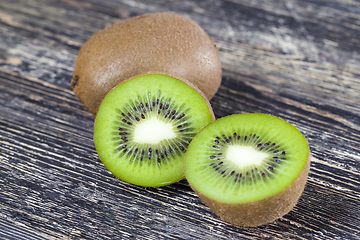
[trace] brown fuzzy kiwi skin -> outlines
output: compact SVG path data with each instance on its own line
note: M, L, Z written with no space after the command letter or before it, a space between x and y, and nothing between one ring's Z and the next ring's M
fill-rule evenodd
M204 204L209 207L211 211L225 221L231 224L243 227L255 227L270 223L290 212L297 203L305 187L310 166L311 158L310 154L305 166L302 171L292 184L282 191L272 196L256 201L246 203L232 204L222 202L209 198L198 191L189 183L191 187L196 193Z
M134 17L117 22L96 33L89 39L85 43L80 50L76 61L71 86L75 94L92 115L96 114L102 100L109 91L124 80L151 73L164 74L178 79L187 83L191 83L199 88L209 100L214 96L220 86L222 73L219 52L214 42L202 28L194 21L184 16L171 13L152 13Z

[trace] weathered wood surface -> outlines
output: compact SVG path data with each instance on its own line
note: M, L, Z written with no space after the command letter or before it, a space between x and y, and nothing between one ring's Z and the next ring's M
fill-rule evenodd
M280 239L360 239L360 11L360 2L353 0L208 0L191 1L99 0L0 0L0 239L7 239ZM121 19L141 14L160 11L170 11L185 15L198 22L214 40L219 48L223 67L223 81L220 89L211 102L217 118L234 113L251 112L269 113L281 117L297 126L307 137L314 157L305 191L296 207L287 215L273 223L256 228L242 228L229 225L214 215L199 200L185 181L161 188L143 188L124 183L110 174L98 159L92 140L94 118L87 112L72 92L69 85L77 53L82 44L94 33L106 26Z

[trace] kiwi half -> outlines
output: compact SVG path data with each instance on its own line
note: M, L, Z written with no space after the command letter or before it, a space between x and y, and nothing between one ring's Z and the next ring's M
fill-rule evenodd
M310 165L310 155L307 140L294 126L279 118L269 115L254 113L250 114L236 114L221 118L208 125L195 136L188 148L184 166L186 177L190 185L199 196L202 201L217 215L224 220L235 225L250 227L262 225L274 221L289 212L296 204L305 186Z
M184 178L183 165L184 155L189 144L198 131L214 120L214 114L208 101L198 92L180 80L164 75L151 74L135 78L122 83L109 92L103 100L96 116L94 128L94 141L97 152L104 165L116 176L122 180L137 185L151 187L168 185Z
M129 18L115 23L96 33L81 47L76 60L71 86L78 99L82 102L89 112L95 115L102 100L109 91L121 82L138 76L152 74L161 74L168 75L185 82L190 83L200 89L208 100L214 96L220 86L222 74L221 64L218 50L214 42L202 28L194 21L184 16L171 13L152 13Z

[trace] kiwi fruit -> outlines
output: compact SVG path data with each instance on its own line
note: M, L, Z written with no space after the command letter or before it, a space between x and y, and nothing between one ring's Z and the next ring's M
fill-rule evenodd
M214 213L227 222L238 226L253 227L272 222L286 214L295 206L305 186L310 165L310 154L307 141L300 131L289 123L277 117L270 115L255 113L235 114L218 119L207 126L196 135L190 143L186 154L184 168L186 177L190 185L199 196L203 203L209 207Z
M183 165L184 157L187 147L197 132L214 120L214 115L211 107L207 99L193 88L179 80L165 75L151 74L130 79L118 85L106 95L101 104L95 119L94 130L94 141L97 152L101 160L110 172L122 180L139 186L152 187L164 186L178 181L184 178Z
M128 79L143 75L154 74L161 74L170 76L195 86L204 93L205 97L209 100L215 95L221 83L222 71L218 49L213 41L203 29L194 21L187 17L178 14L168 13L151 13L130 18L119 21L94 34L80 49L76 61L71 86L75 94L89 112L95 115L102 100L108 92L120 83Z

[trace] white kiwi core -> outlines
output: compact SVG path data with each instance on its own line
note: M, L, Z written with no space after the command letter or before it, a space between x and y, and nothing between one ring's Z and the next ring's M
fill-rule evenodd
M135 127L134 134L134 141L138 143L156 144L164 140L166 140L171 139L176 137L176 134L173 129L173 125L170 123L166 123L160 120L155 116L153 116L149 118L142 121Z
M264 160L269 157L269 154L264 152L259 151L250 146L231 145L227 147L226 154L226 159L230 161L237 166L237 167L242 168L248 167L254 165L261 165Z

